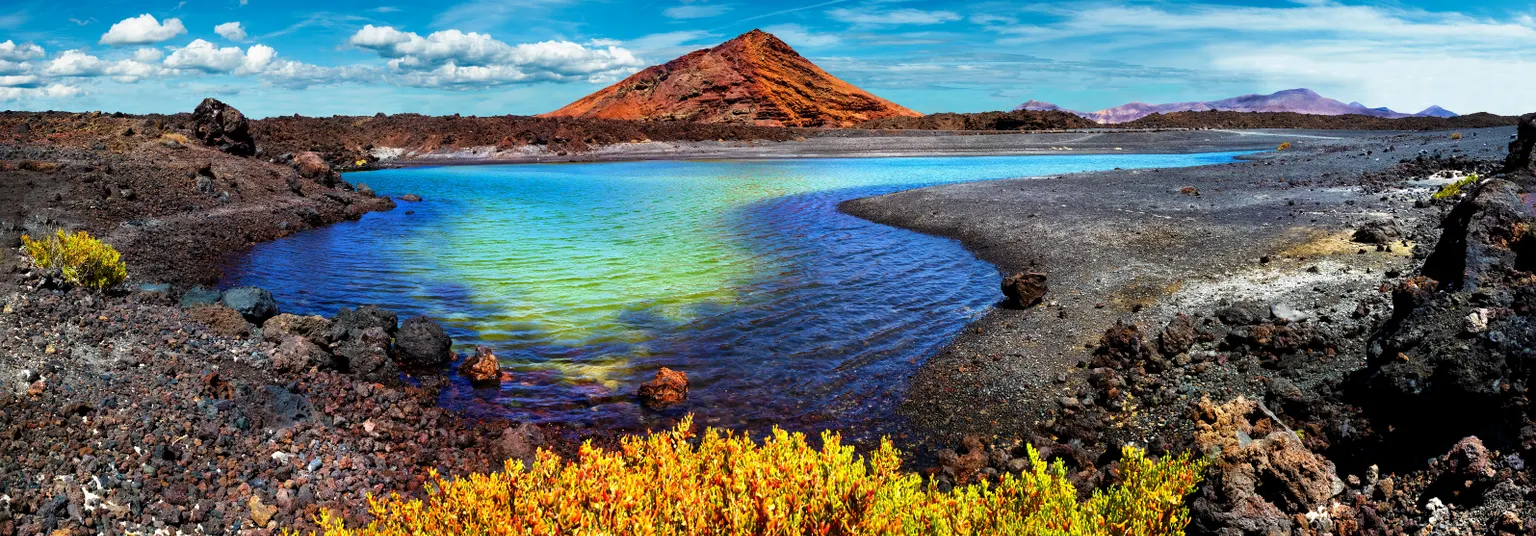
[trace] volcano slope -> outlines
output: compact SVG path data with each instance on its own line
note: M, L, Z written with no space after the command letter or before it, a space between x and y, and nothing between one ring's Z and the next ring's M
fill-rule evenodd
M1513 128L1290 139L1290 149L1247 157L1242 163L1172 170L1106 172L933 187L844 203L846 213L959 240L1005 272L1047 273L1050 288L1041 305L1021 310L1001 303L919 370L904 403L905 415L951 444L972 435L1005 450L1023 441L1045 449L1086 485L1113 480L1117 445L1135 443L1164 451L1203 450L1216 460L1195 503L1194 533L1290 533L1387 534L1431 528L1526 534L1535 510L1527 496L1534 488L1525 462L1536 444L1525 401L1534 336L1532 200L1529 157L1506 151ZM1530 116L1509 148L1527 155L1536 137ZM1456 195L1432 195L1465 174L1480 173Z

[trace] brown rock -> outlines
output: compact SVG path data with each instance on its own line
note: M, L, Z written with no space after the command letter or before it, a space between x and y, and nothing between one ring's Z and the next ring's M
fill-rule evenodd
M537 449L545 444L545 437L542 431L538 426L526 422L514 427L505 428L493 447L497 457L507 461L518 460L522 462L525 468L530 467L535 459Z
M257 527L266 527L278 511L277 506L264 505L259 496L252 495L248 501L247 504L251 512L251 518Z
M192 129L195 137L205 145L218 147L221 151L239 156L250 156L255 154L256 146L246 119L239 110L213 98L206 98L195 108L192 118Z
M500 375L500 367L499 362L491 349L485 346L477 346L474 354L466 359L459 368L460 374L475 383L488 382L498 380Z
M330 369L334 367L334 359L330 353L307 338L297 335L290 335L282 341L272 355L273 365L277 370L297 372L313 369Z
M1041 302L1048 289L1046 282L1047 277L1044 273L1030 272L1021 272L1005 277L1002 282L1002 293L1009 299L1009 304L1015 307L1025 308L1033 306Z
M1508 147L1508 154L1505 164L1506 172L1528 176L1536 175L1536 158L1533 158L1533 149L1536 149L1536 113L1531 113L1520 117L1515 140L1511 141Z
M285 313L269 319L263 324L262 338L269 342L280 343L290 336L296 335L304 338L320 346L328 345L327 338L332 323L327 319L320 316L301 316Z
M303 178L313 180L325 186L333 185L338 176L320 155L312 151L305 151L295 155L293 164Z
M949 449L942 449L938 455L941 466L953 473L957 483L962 484L969 483L990 462L990 457L979 438L972 436L966 436L962 441L962 445L966 450L965 454L961 454Z
M657 373L653 380L642 385L638 390L638 394L644 404L654 409L658 409L677 404L686 400L688 393L688 381L686 373L662 367Z
M1160 333L1158 342L1160 351L1166 356L1173 356L1187 352L1198 339L1199 335L1192 319L1187 315L1180 313L1164 327Z
M229 337L241 337L247 335L253 327L240 313L226 306L220 305L207 305L188 310L186 313L189 319L203 324L216 334Z
M391 337L382 327L367 327L337 345L334 351L338 366L361 377L378 381L392 380L398 377L399 372L389 355Z
M735 123L771 126L850 126L867 120L889 117L917 117L921 115L864 91L830 75L800 55L773 35L755 29L711 49L696 51L662 65L650 67L622 81L543 116L556 117L639 120L677 120L707 123Z
M1153 357L1150 345L1146 342L1139 326L1133 323L1119 321L1102 335L1093 361L1094 367L1105 367L1120 370L1124 370L1138 365Z
M411 202L418 202L422 201L422 196L415 194L404 194L397 197L400 201Z
M1293 522L1292 516L1310 511L1344 490L1331 461L1307 449L1292 431L1274 428L1282 425L1261 404L1239 397L1225 404L1217 405L1204 398L1196 409L1196 446L1212 457L1211 476L1203 486L1193 509L1201 529L1218 532L1223 528L1233 528L1245 533L1288 532Z

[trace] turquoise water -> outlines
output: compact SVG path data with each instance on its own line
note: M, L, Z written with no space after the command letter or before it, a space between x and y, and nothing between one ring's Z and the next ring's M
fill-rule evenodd
M1173 167L1227 162L1238 153L1205 154L768 160L509 165L415 168L348 174L348 181L366 183L382 194L420 193L426 200L259 246L228 270L225 285L257 285L275 292L285 312L332 315L339 307L375 303L406 315L425 314L445 324L460 354L488 344L513 375L499 387L477 389L457 380L443 401L456 407L539 422L623 428L663 425L687 411L706 424L750 427L773 422L797 428L830 425L878 430L889 428L906 379L919 364L1000 297L996 269L976 259L954 241L875 224L836 212L841 201L925 185L1118 168ZM636 405L632 392L662 365L687 372L693 385L687 405L655 413Z

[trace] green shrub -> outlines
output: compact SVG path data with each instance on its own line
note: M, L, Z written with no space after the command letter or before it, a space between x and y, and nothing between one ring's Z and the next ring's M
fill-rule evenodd
M672 431L624 439L618 453L583 445L576 460L566 463L547 451L539 451L531 469L509 460L503 472L443 480L434 471L425 499L369 498L369 510L374 519L368 526L349 530L333 513L323 512L319 520L324 536L617 534L680 535L979 535L983 534L1152 536L1181 534L1191 518L1183 500L1198 484L1206 462L1184 456L1150 460L1141 449L1125 447L1118 485L1096 492L1082 504L1061 463L1047 464L1032 447L1028 452L1032 467L1019 475L1005 475L999 483L969 485L945 492L915 474L899 472L900 454L887 440L866 459L840 443L839 435L824 432L822 449L811 449L803 435L776 430L759 444L744 436L708 429L695 441L690 417Z
M54 236L36 240L24 234L22 238L24 252L38 268L62 271L63 279L71 284L99 290L121 284L127 277L126 266L119 254L113 247L102 242L81 231L71 234L59 229Z
M1442 189L1432 195L1432 199L1441 200L1453 197L1461 193L1462 189L1477 183L1480 180L1477 174L1471 174L1450 184L1445 185Z

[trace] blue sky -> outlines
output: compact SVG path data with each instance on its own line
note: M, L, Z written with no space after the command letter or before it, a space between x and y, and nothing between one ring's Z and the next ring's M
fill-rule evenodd
M1536 5L1521 0L1342 2L1332 0L1160 2L908 2L893 0L732 1L728 0L471 0L458 3L385 0L314 2L283 0L56 1L8 0L0 15L0 108L126 111L135 113L188 111L206 95L226 100L253 116L400 113L487 115L545 113L643 68L756 28L773 32L834 75L921 112L1006 110L1032 98L1082 110L1095 110L1132 101L1160 102L1204 100L1305 86L1339 99L1414 112L1436 103L1457 112L1487 111L1508 114L1536 111Z

